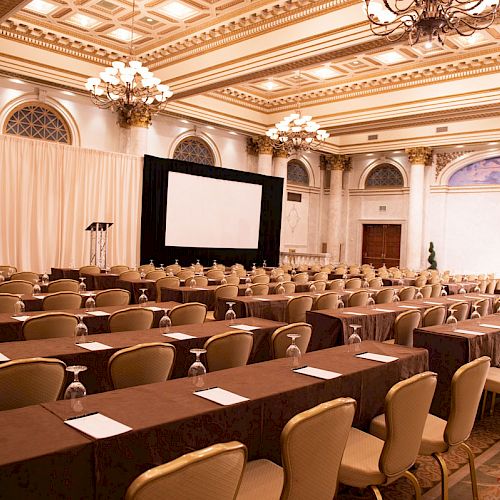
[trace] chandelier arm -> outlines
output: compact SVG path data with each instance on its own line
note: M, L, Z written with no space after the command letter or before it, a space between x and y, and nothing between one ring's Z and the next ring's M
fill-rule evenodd
M403 9L398 7L399 2L404 4L405 0L395 0L394 3L394 7L389 4L388 0L383 0L383 3L386 9L388 10L399 17L403 14L413 10L416 10L418 6L418 1L416 0L411 1L408 6Z
M480 29L485 29L492 25L496 17L492 17L485 25L478 26L477 24L471 24L465 19L460 19L458 23L451 26L451 28L455 29L459 35L464 36L469 36L474 32ZM461 31L463 25L464 25L472 30L471 32Z

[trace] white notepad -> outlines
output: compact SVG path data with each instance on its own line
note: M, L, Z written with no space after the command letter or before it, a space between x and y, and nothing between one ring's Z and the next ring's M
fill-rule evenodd
M23 321L27 320L30 316L12 316L12 318L19 321Z
M398 307L402 308L413 309L420 309L420 307L411 305L399 305Z
M217 387L213 388L199 391L195 391L194 394L196 395L224 406L225 406L239 403L250 400L247 398L223 389Z
M394 312L393 310L389 309L377 308L372 309L375 311L384 312Z
M86 342L84 343L79 343L77 344L78 346L91 351L105 350L110 348L112 347L99 342Z
M236 325L230 325L229 327L240 330L249 331L251 331L259 329L259 327L242 324L238 324Z
M108 316L111 314L103 311L87 311L87 314L95 316Z
M463 299L448 298L447 300L457 302L463 302Z
M399 358L392 356L378 354L374 353L366 352L367 353L362 353L355 356L356 357L369 360L387 363L390 362L397 360Z
M306 366L292 370L294 372L313 377L327 380L331 379L336 378L342 375L342 374L335 372Z
M442 305L442 303L438 302L427 301L423 301L424 304L435 305Z
M481 323L480 322L479 326L487 328L497 329L500 330L500 325L489 324Z
M44 299L46 297L42 295L33 295L34 298L40 299Z
M363 316L367 315L365 313L355 312L345 312L344 314L348 315L359 316Z
M11 359L9 358L4 355L0 353L0 361L8 361Z
M480 332L471 330L461 329L457 329L453 332L459 333L475 335L484 335L487 333L483 332Z
M272 299L257 297L255 297L256 300L263 301L269 301Z
M99 413L89 415L66 420L65 421L66 424L88 435L97 439L105 438L121 434L130 431L131 427L125 425L119 422L105 416Z
M197 337L183 333L177 332L173 332L171 333L165 333L161 335L172 338L178 340L185 340L195 338Z
M144 308L150 310L154 312L158 311L162 311L163 309L159 307L153 306L148 306L150 307L146 307Z

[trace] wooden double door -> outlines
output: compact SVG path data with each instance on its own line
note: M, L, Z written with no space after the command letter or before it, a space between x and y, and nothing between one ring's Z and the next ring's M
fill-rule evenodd
M401 234L401 224L363 224L362 264L372 264L376 268L381 267L385 262L386 268L399 266L400 262Z

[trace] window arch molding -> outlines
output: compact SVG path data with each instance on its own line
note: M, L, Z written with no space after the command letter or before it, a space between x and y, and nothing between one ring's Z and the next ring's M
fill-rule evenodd
M408 187L408 179L407 174L405 170L401 164L393 159L385 158L381 158L374 161L367 166L362 173L359 181L358 188L363 190L367 189L366 184L367 179L374 169L381 165L386 164L390 165L398 169L403 179L403 186L398 186L399 189ZM378 188L368 188L371 189L391 189L390 185L389 187L381 186Z
M185 139L192 137L200 139L204 141L209 147L214 157L214 166L221 166L221 157L218 149L215 143L211 137L206 134L195 129L191 129L177 136L171 144L168 157L173 158L175 150L180 143Z
M306 170L309 178L309 182L308 186L303 185L310 188L316 186L316 181L313 168L312 168L311 164L307 158L300 155L294 154L287 157L287 165L290 160L295 160L301 163Z
M0 121L2 133L5 133L7 122L13 112L25 106L36 104L50 108L62 119L67 126L71 137L69 142L64 144L75 146L80 146L80 133L76 121L70 112L57 100L46 95L42 101L39 96L39 95L35 93L30 94L25 94L7 103L0 113ZM39 141L44 139L35 139Z

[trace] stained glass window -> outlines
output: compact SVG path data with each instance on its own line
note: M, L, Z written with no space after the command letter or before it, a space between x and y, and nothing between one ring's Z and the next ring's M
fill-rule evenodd
M215 157L209 145L203 140L198 137L188 137L180 141L174 152L173 158L179 160L187 161L214 166L215 164Z
M404 182L403 177L398 168L390 164L380 164L372 169L367 178L364 186L368 188L377 187L404 187Z
M43 140L69 144L71 143L71 134L68 126L62 117L52 108L42 103L27 103L15 109L10 115L6 122L5 129L5 133L20 136Z
M309 176L306 168L303 163L295 159L293 159L288 162L287 167L287 181L291 183L304 185L309 186Z

